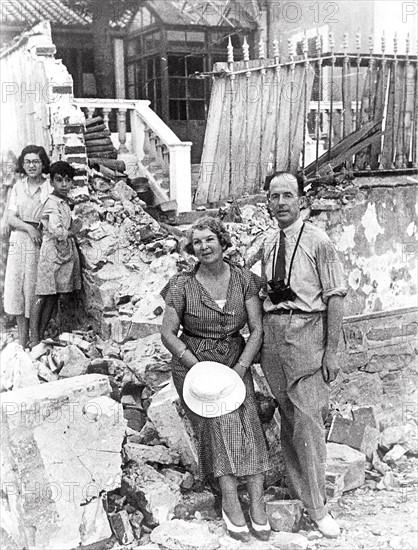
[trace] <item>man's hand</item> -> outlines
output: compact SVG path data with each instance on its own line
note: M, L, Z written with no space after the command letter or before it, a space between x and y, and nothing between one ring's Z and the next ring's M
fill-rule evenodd
M323 356L322 363L322 371L323 377L325 382L329 383L333 382L336 378L339 371L338 361L338 357L336 352L331 352L326 350Z

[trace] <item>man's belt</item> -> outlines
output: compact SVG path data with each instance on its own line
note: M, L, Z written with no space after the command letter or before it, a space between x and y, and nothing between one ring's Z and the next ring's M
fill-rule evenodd
M304 314L308 315L311 314L321 314L326 312L324 311L318 311L308 312L303 310L297 309L279 309L281 308L273 310L266 312L269 314L277 315Z

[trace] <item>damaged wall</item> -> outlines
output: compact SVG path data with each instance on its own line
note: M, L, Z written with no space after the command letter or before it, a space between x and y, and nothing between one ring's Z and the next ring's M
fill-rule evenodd
M381 311L388 311L417 305L417 251L417 176L391 176L385 178L381 177L357 178L350 189L322 188L316 192L312 207L311 221L325 229L335 243L343 262L348 281L349 292L345 302L345 315L349 316Z

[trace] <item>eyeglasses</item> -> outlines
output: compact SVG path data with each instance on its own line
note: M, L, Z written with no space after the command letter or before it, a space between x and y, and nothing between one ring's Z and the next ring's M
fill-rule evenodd
M38 165L42 163L42 161L40 160L36 160L36 159L34 160L24 160L23 164L26 165Z

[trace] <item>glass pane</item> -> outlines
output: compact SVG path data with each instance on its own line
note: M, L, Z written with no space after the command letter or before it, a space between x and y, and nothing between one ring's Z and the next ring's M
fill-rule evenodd
M169 118L172 120L178 120L178 102L175 100L170 100L169 103Z
M146 76L148 80L150 80L155 77L154 72L154 60L152 59L148 59L146 62L146 66L147 74Z
M179 56L169 55L168 58L168 72L169 76L186 76L185 67L185 56Z
M137 45L136 47L137 41L135 40L129 40L127 46L127 55L128 57L135 56L137 52Z
M189 78L188 81L188 97L195 98L202 98L202 100L205 96L205 84L204 80L198 79Z
M174 78L170 78L169 81L169 94L170 98L177 98L181 99L186 97L186 87L185 89L186 80L184 79Z
M161 61L159 57L155 57L157 58L154 58L154 65L155 75L156 77L160 77L161 75Z
M205 118L205 105L204 101L189 101L189 120L204 120Z
M188 75L193 74L196 72L203 72L204 70L204 62L203 57L195 57L191 56L186 58L187 60L187 73Z

